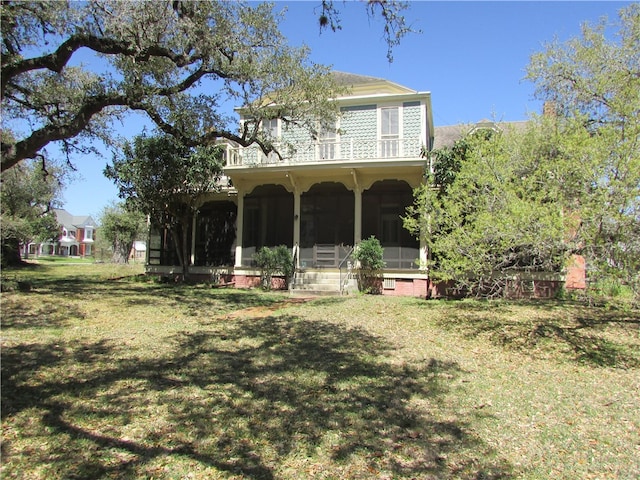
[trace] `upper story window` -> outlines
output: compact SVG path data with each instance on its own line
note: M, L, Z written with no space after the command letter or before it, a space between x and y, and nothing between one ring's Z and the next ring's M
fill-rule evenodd
M380 155L383 157L397 157L399 153L399 139L400 135L399 114L399 107L395 106L391 107L382 107L380 110L380 117L381 121L380 126L381 143L380 148Z
M84 241L93 240L93 229L90 227L86 227L84 231Z
M319 153L320 159L324 159L329 160L334 159L336 155L336 131L333 129L324 129L324 128L320 131L318 140L319 146Z
M278 118L268 119L263 120L262 125L262 130L267 137L271 139L274 139L278 137Z

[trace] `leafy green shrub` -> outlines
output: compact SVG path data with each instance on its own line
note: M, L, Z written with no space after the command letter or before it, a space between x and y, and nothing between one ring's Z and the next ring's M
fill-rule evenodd
M640 302L640 297L637 296L632 287L615 278L606 277L598 279L590 284L586 294L590 303L615 308L620 308L624 309L637 307Z
M285 245L280 245L273 248L264 246L254 254L253 258L256 262L257 266L261 269L261 285L264 290L271 290L272 286L272 278L274 274L281 274L284 278L285 284L285 288L288 288L289 283L294 271L293 259L289 248Z
M367 293L378 294L382 293L382 287L383 281L382 270L385 265L383 258L383 248L378 240L373 235L370 238L362 241L354 250L353 256L358 263L358 283L360 291Z

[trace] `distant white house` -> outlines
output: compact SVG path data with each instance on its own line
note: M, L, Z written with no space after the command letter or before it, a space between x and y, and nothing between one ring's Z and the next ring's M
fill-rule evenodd
M135 241L132 247L130 254L130 260L137 261L145 261L147 248L146 246L146 242L142 241Z

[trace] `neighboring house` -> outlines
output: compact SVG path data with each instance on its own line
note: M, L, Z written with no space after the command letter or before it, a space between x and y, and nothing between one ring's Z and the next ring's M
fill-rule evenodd
M86 215L82 216L75 216L63 209L54 209L58 224L60 225L60 236L55 242L31 243L28 245L29 255L37 255L35 256L48 255L82 257L93 255L93 246L97 229L97 225L91 216Z
M146 241L135 240L133 244L129 256L129 260L135 262L140 263L145 261L146 255Z
M350 95L337 99L341 111L335 131L328 131L315 140L299 129L288 128L277 118L266 125L281 142L294 144L293 154L283 150L281 160L276 154L264 155L258 147L228 146L225 173L233 186L203 198L191 235L193 274L223 276L241 286L257 284L259 274L252 256L262 246L286 245L292 249L299 269L293 287L303 287L319 277L347 270L351 248L363 239L374 236L380 240L384 249L386 292L422 296L427 294L427 274L419 268L419 261L426 258L425 248L403 228L401 216L413 201L412 192L423 180L427 159L421 155L422 149L431 150L434 134L430 93L416 91L383 79L335 72L336 80L350 87ZM148 272L160 274L180 274L169 234L155 231L151 233L148 245ZM334 286L340 288L339 279Z

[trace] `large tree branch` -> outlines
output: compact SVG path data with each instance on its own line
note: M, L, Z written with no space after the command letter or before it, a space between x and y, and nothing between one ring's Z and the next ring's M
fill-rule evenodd
M243 147L247 147L254 144L258 145L265 155L275 151L272 145L266 143L261 140L255 135L255 131L250 135L246 126L241 136L225 130L211 130L205 134L195 138L188 136L177 127L165 121L157 111L144 103L139 102L128 106L135 110L144 111L157 126L162 131L178 139L185 145L190 146L214 144L217 139L223 138L234 142Z
M174 135L189 144L195 144L189 140L176 128L168 124L152 109L139 100L151 96L169 97L189 89L208 74L214 74L221 78L229 78L229 75L222 71L215 69L207 69L202 66L176 84L155 90L151 93L146 92L135 95L130 94L126 95L116 94L95 96L88 99L73 118L62 125L47 125L35 131L28 137L14 145L3 142L1 146L2 158L0 172L10 168L25 158L34 158L39 150L51 142L62 140L75 136L87 128L92 117L106 108L112 106L125 106L138 110L143 110L148 113L151 119L165 132Z
M36 157L40 149L52 142L70 138L78 134L86 128L94 115L106 108L112 106L126 106L129 101L125 95L96 96L87 101L74 117L68 122L63 125L48 125L35 131L28 137L14 144L1 142L2 157L0 171L4 172L18 163L23 159Z
M176 53L171 50L160 45L154 45L140 50L128 42L105 37L100 37L88 34L80 33L71 36L52 53L38 57L12 62L4 54L2 60L2 72L0 97L4 98L5 89L9 81L19 75L30 71L44 69L59 73L67 64L74 53L81 48L85 47L102 54L123 55L128 56L142 62L147 61L154 56L168 59L180 68L201 60L203 55L188 55L184 53Z

